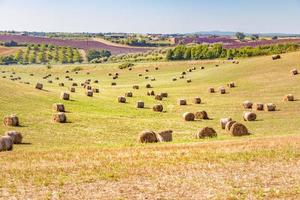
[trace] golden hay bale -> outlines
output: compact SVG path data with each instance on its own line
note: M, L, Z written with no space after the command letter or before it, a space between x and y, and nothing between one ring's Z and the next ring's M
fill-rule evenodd
M188 72L192 72L192 69L188 69Z
M185 77L186 76L182 75L178 77L181 79L184 79Z
M266 104L267 110L268 111L275 111L276 109L276 105L273 103L268 103Z
M118 78L118 76L113 76L113 78L114 80Z
M256 110L260 111L264 110L264 104L262 103L256 103L256 107L255 105L256 109Z
M60 88L61 87L64 87L64 83L59 83Z
M85 92L86 96L91 97L93 97L93 90L86 90Z
M11 151L13 148L13 142L11 137L7 136L1 136L0 139L0 151Z
M147 93L148 96L154 96L155 94L156 93L152 90L149 90Z
M95 93L99 93L99 88L94 88L91 90Z
M123 96L119 96L118 98L118 102L121 103L126 103L126 98Z
M73 87L71 87L70 90L70 92L74 93L75 92L75 88Z
M205 69L204 65L203 67L202 65L200 69Z
M10 137L11 137L11 138L13 142L13 144L21 144L22 142L23 137L21 133L16 131L8 131L4 134L6 135Z
M178 105L187 105L187 103L185 99L179 99L178 101Z
M69 73L68 69L65 73Z
M163 110L163 106L161 104L157 104L153 106L153 111L158 112L162 112Z
M74 82L75 83L72 83L73 88L74 87L78 86L78 84Z
M195 105L196 104L200 104L201 102L201 98L199 97L195 97L194 100Z
M215 91L213 87L211 87L207 90L211 93L215 93Z
M187 79L187 83L191 83L192 82L191 79Z
M226 92L225 88L223 86L219 88L220 95L221 94L225 94Z
M146 84L146 88L152 88L151 84L147 83L149 84Z
M231 82L226 85L230 88L234 88L235 87L235 83L233 82Z
M189 112L185 112L183 115L184 120L187 121L194 121L195 117L195 115L193 113Z
M234 122L230 128L230 133L234 136L238 136L249 135L249 134L248 130L246 126L240 123L236 122L235 124Z
M167 98L168 97L168 93L164 92L161 92L160 94L163 98Z
M130 71L133 69L130 67L127 69Z
M108 73L108 76L112 76L112 73Z
M125 97L133 97L133 93L130 91L129 91L125 93Z
M196 67L193 67L192 70L196 70Z
M253 103L252 102L247 100L248 101L244 101L243 103L243 107L246 109L252 109Z
M143 78L148 79L149 79L149 76L146 76Z
M37 89L42 90L43 88L43 84L39 83L37 83L35 87Z
M66 115L64 114L66 113L60 112L58 113L53 114L53 119L52 117L53 122L62 123L66 123L67 119Z
M59 80L59 77L54 78L57 80Z
M230 131L231 126L235 123L237 122L235 121L231 120L227 122L225 126L225 130Z
M229 117L230 118L224 118L220 119L220 124L222 129L225 129L226 124L230 121L231 121L233 120Z
M144 75L140 74L137 76L141 76L140 77Z
M148 68L147 70L146 68L145 72L149 72Z
M53 81L51 80L46 81L49 83L53 83Z
M139 89L139 86L137 85L133 85L133 89Z
M60 103L54 103L53 106L52 105L54 111L61 112L65 112L65 109L64 104Z
M172 135L173 131L171 130L167 130L163 131L159 131L156 135L157 138L159 142L171 142L172 140Z
M161 101L162 100L162 96L160 95L155 95L155 100L157 100Z
M298 70L296 69L292 69L291 71L292 75L297 75L298 74Z
M112 86L116 86L116 82L112 82L111 85Z
M294 101L294 96L291 94L289 94L285 96L284 99L286 101Z
M155 66L155 70L158 70L160 68L156 67Z
M203 128L198 132L195 134L195 136L197 139L201 139L209 137L209 138L216 137L217 137L217 135L216 131L212 128L208 127L205 127Z
M209 119L207 112L203 110L204 111L199 111L195 113L195 118L198 119Z
M8 116L4 117L4 118L3 122L5 126L19 126L19 118L15 115L12 115Z
M144 108L144 102L142 101L138 101L137 104L137 108Z
M83 87L87 90L92 90L92 86L90 85L86 85Z
M156 79L155 78L151 78L151 81L155 81Z
M70 94L66 92L61 92L60 98L64 100L69 100L70 98Z
M139 134L138 139L139 142L142 143L154 143L158 142L155 132L147 130L143 131Z
M253 112L245 112L243 116L243 119L246 121L255 121L257 117L257 115Z
M99 83L99 81L98 80L94 80L94 83Z
M177 79L178 78L174 77L173 76L172 81L177 81Z
M186 75L186 72L182 72L181 75Z
M272 55L272 60L276 60L281 58L282 57L278 54L279 55Z

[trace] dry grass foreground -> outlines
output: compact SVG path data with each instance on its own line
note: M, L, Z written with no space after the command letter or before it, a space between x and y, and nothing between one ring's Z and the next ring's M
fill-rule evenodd
M75 66L55 66L51 69L42 66L17 66L1 67L7 77L14 71L16 76L20 76L22 81L31 81L29 85L1 78L0 91L0 103L1 117L14 113L20 117L21 126L14 129L23 133L25 145L15 145L13 152L0 152L0 186L2 199L77 199L236 199L299 199L299 130L300 116L299 107L300 101L284 102L283 97L291 92L297 100L300 96L299 76L291 76L290 72L292 68L299 68L299 52L282 55L282 59L273 62L270 56L241 60L239 65L221 61L163 62L137 64L132 71L118 69L118 64L80 65L83 69L77 74L71 72ZM242 102L246 100L267 103L272 102L277 105L278 110L274 112L256 111L258 118L255 122L243 122L249 129L252 135L235 139L219 127L219 118L230 116L237 121L242 121L243 110ZM71 101L65 101L69 124L55 124L51 122L52 104L60 101L59 96L61 91L67 90L73 82L80 83L88 78L98 79L100 84L91 84L100 89L100 94L95 94L92 98L84 96L84 89L78 87L75 93L71 93ZM174 142L166 144L153 144L143 145L136 142L137 133L145 129L159 130L171 128L174 132ZM145 94L149 90L144 87L150 81L144 79L145 75L157 78L151 84L155 92L169 92L169 97L160 102L165 106L166 113L153 113L149 107L158 102ZM182 116L183 112L205 110L211 119L192 122L184 122ZM205 126L213 127L218 132L218 137L210 140L200 140L193 137L194 133ZM237 88L228 89L225 95L208 93L207 88L224 86L231 81L235 82ZM134 92L134 97L128 99L128 103L120 105L117 101L117 97L130 90ZM175 81L171 78L178 75L195 65L198 70L187 74L186 78ZM113 80L106 74L120 72L116 88L110 85ZM137 100L144 100L146 109L135 109ZM188 102L188 106L177 106L178 98L185 98ZM198 105L190 103L195 96L200 96L203 103ZM45 90L39 91L34 88L36 82L43 82ZM49 83L41 77L52 73L53 83ZM69 82L64 78L66 69L74 80ZM132 90L133 83L140 85L141 90ZM11 129L0 125L1 134ZM58 87L58 82L65 82L65 87ZM205 66L205 70L199 70L200 66ZM53 80L56 76L60 77L59 81ZM185 83L187 79L191 79L192 83ZM146 74L145 69L150 69ZM144 77L139 77L140 72Z

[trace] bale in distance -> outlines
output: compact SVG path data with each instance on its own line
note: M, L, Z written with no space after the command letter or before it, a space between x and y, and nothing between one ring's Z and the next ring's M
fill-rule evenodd
M226 94L226 91L224 87L221 87L219 88L220 94Z
M156 136L155 132L147 130L143 131L139 134L138 139L139 142L142 143L154 143L158 142L158 140Z
M276 109L276 105L273 103L267 103L266 105L267 111L275 111Z
M61 112L65 112L65 109L64 104L60 103L54 103L53 106L52 105L54 111Z
M152 88L151 84L147 83L149 84L146 84L146 88Z
M130 91L129 91L125 93L125 97L133 97L133 93Z
M231 82L227 84L229 88L234 88L235 87L235 83L233 82Z
M13 142L11 137L7 136L1 136L0 139L0 152L3 151L11 151L13 148Z
M201 98L199 97L195 97L194 99L194 103L197 104L201 104Z
M187 79L187 83L191 83L193 81L191 79Z
M262 103L256 103L256 107L255 105L256 109L256 110L261 111L265 110L264 109L264 104Z
M253 112L245 112L243 116L244 121L255 121L257 117L257 115Z
M91 97L93 97L93 90L86 90L85 94L86 92L86 96Z
M198 140L199 139L208 138L208 137L210 138L217 137L217 133L216 132L213 128L209 127L205 127L203 128L198 132L195 134L195 136Z
M199 111L195 113L195 118L198 119L205 119L205 120L209 119L207 112L203 110L204 111Z
M153 106L153 111L158 112L162 112L163 110L163 106L161 104L157 104Z
M292 75L297 75L298 74L298 70L296 69L292 69L291 71Z
M137 85L133 85L133 89L139 89L139 86Z
M163 98L167 98L168 97L168 93L164 92L161 92L160 94Z
M157 100L161 101L162 100L162 96L160 95L155 95L155 100Z
M117 85L116 82L112 82L111 85L112 86L116 86Z
M230 121L232 121L232 118L228 117L230 118L224 118L220 119L220 124L222 129L225 129L226 124Z
M243 107L246 109L252 109L253 103L252 102L247 100L248 101L244 101L243 103Z
M234 122L230 128L230 133L234 136L240 136L249 135L249 134L248 130L246 126L240 123L236 122L235 124Z
M144 108L144 102L142 101L138 101L137 104L137 108Z
M181 105L179 106L183 105L187 105L187 101L184 99L179 99L178 101L178 105Z
M272 55L272 60L276 60L281 58L282 57L278 54L276 55Z
M64 83L59 83L60 88L61 87L64 87Z
M126 103L126 98L123 96L119 96L118 98L118 102L121 103Z
M211 87L208 89L209 93L215 93L215 91L213 87Z
M62 92L60 98L64 100L69 100L70 98L70 94L66 92Z
M99 93L99 88L94 88L91 90L95 93Z
M237 122L235 121L231 120L227 122L225 126L225 130L230 131L231 126L235 123Z
M14 114L9 116L4 117L4 118L3 122L5 126L19 126L19 118L15 115Z
M294 101L294 96L291 94L289 94L285 96L284 100L287 101Z
M167 130L163 131L159 131L156 135L158 141L161 142L171 142L173 138L172 135L173 131L171 130Z
M70 92L74 93L75 91L75 87L71 87L70 90Z
M11 138L13 142L13 144L21 144L22 142L23 137L21 133L16 131L8 131L4 134L6 135L10 137L11 137Z
M43 88L43 84L39 83L37 83L35 87L37 89L42 90Z
M193 113L189 112L185 112L183 115L183 119L186 121L194 121L195 117L195 115Z
M147 93L148 96L154 96L155 94L156 93L152 90L149 90Z
M53 122L60 123L66 123L67 119L66 115L64 114L66 113L61 112L53 114L53 119L52 117L53 121Z

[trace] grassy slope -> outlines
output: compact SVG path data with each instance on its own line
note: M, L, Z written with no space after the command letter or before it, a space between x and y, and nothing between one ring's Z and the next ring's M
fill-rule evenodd
M299 126L300 118L299 107L300 101L290 102L281 101L285 94L291 93L300 98L300 76L290 76L290 68L299 67L300 52L283 55L281 60L273 61L268 56L242 60L236 65L222 61L204 62L178 62L138 64L132 71L118 70L116 65L84 66L84 70L77 75L70 74L78 84L88 78L97 79L101 82L93 86L99 87L101 92L92 98L85 97L83 89L78 87L76 93L71 95L72 101L65 102L69 124L55 124L51 122L52 104L59 101L60 92L67 89L71 82L65 81L67 88L58 87L58 82L62 82L66 69L70 70L74 67L55 67L49 70L44 67L1 67L5 70L13 70L25 81L30 81L32 85L26 85L1 78L0 93L0 108L2 117L15 112L20 118L22 127L16 128L24 134L24 141L32 144L15 146L14 152L1 152L0 161L2 167L0 184L4 195L9 194L32 198L37 196L33 193L23 191L36 191L41 196L50 198L56 195L65 198L71 198L77 195L87 198L95 198L100 196L130 199L155 195L164 198L222 198L223 192L226 197L251 198L294 197L299 195L299 178L295 173L299 168ZM219 118L230 116L238 121L242 121L243 110L240 104L245 100L267 103L274 102L280 110L275 112L256 112L259 119L255 122L244 122L253 135L234 139L219 127ZM167 144L157 144L141 145L136 142L137 133L145 129L174 129L174 142ZM147 90L144 86L149 82L142 77L138 77L138 73L143 73L146 68L151 71L146 74L157 79L152 82L154 92L167 91L170 97L162 101L167 113L154 113L150 109L156 101L145 95ZM206 110L212 119L207 121L184 122L181 117L183 112L202 110ZM209 140L198 140L193 138L193 134L203 126L212 126L218 133L218 138ZM217 88L233 80L238 87L228 90L228 95L208 94L207 88L212 86ZM170 81L174 77L192 66L197 66L197 70L187 75L193 81L189 85L186 80ZM117 97L130 90L134 92L134 98L127 98L128 104L117 104ZM110 87L111 78L107 76L107 72L117 72L121 74L116 87ZM48 73L62 78L50 85L40 77ZM36 91L33 84L38 81L44 82L46 91ZM140 99L145 101L146 109L139 110L135 108L135 104ZM177 106L176 101L180 98L187 98L188 106ZM192 99L196 96L200 96L204 104L192 105ZM132 90L132 84L140 84L141 90ZM0 133L10 129L0 125ZM280 179L286 174L291 175L285 180ZM199 66L205 66L206 70L200 70ZM34 73L35 77L30 77L28 73ZM155 66L159 67L158 71L153 70ZM112 192L109 187L117 188ZM203 190L206 186L212 190ZM217 62L220 66L214 67Z

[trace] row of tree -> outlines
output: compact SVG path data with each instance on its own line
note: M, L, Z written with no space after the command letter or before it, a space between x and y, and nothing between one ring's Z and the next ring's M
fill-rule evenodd
M245 47L237 49L225 49L221 44L205 45L196 45L192 46L180 45L173 49L169 49L166 54L166 60L193 60L210 59L223 58L246 57L259 56L266 55L279 54L294 51L300 48L299 44L289 43L287 44L280 44L264 46L252 47Z

